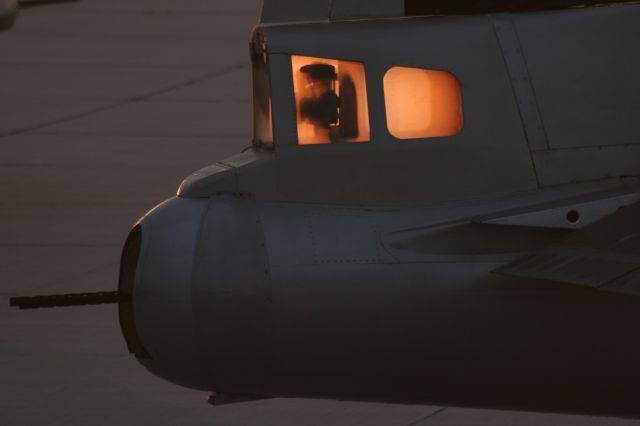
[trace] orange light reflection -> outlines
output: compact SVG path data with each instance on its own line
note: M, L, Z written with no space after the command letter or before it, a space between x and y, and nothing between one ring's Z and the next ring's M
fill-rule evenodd
M461 90L458 80L449 72L403 67L395 67L386 72L383 81L388 131L396 138L405 139L451 136L460 132L463 126L463 115Z
M332 59L298 56L291 56L295 99L296 103L298 143L302 145L313 144L325 144L335 142L368 142L370 138L370 133L368 107L364 66L362 63ZM337 77L330 87L340 99L339 118L337 122L324 126L310 120L301 113L303 102L320 98L327 89L327 82L318 84L313 82L300 70L305 66L314 64L326 64L334 67ZM351 85L350 89L345 89L347 84ZM351 93L348 97L347 92Z

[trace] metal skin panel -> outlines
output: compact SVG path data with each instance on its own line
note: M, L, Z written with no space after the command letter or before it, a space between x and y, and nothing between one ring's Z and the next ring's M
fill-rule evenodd
M632 324L640 320L639 300L606 295L587 289L546 284L531 280L495 276L489 272L502 263L499 258L531 247L533 239L518 238L491 259L469 256L470 245L449 253L428 253L414 247L412 260L397 259L384 252L389 229L400 225L401 213L324 206L259 204L271 266L271 318L269 367L265 391L267 395L393 401L600 414L640 415L638 399L633 391L640 376L637 364L640 348ZM337 245L333 231L347 228L350 221L352 226ZM498 225L475 225L489 227L484 239L496 238ZM326 249L334 255L330 262L317 254ZM285 218L307 217L307 223L301 219L287 225ZM474 246L480 254L486 245L479 239ZM470 230L462 229L456 240L461 241ZM611 364L611 349L617 347L616 360ZM324 224L313 221L320 217L328 218ZM378 243L360 244L369 239ZM324 232L324 239L314 237ZM295 256L296 247L303 253Z
M496 37L498 38L510 77L514 95L517 99L518 107L530 150L545 150L549 148L545 129L541 118L535 93L533 89L527 65L517 33L511 17L508 15L503 14L492 16Z
M135 322L140 339L151 359L137 359L146 367L155 374L180 385L198 389L207 389L208 385L198 352L195 329L197 322L193 312L194 294L193 287L196 244L202 218L207 204L206 200L172 198L157 206L141 219L142 233L142 246L133 291Z
M304 2L296 0L264 0L263 5L261 19L262 23L279 22L304 21L324 20L328 19L331 8L331 0L308 1Z
M280 152L281 148L286 145L295 145L297 142L296 131L296 114L292 72L290 55L275 54L270 51L269 62L272 92L273 126L276 153Z
M404 0L308 0L303 2L296 0L264 0L261 21L262 23L276 22L307 21L337 20L372 17L399 16L404 16Z
M233 167L219 162L201 169L193 173L182 181L177 191L178 196L186 198L207 198L216 192L238 192L236 171Z
M270 293L269 264L262 234L262 226L253 200L229 196L219 196L210 198L208 209L199 235L198 252L195 266L197 278L196 287L197 297L194 302L195 315L197 319L196 326L201 356L205 361L206 375L212 390L221 393L259 395L264 392L264 381L268 359L270 311L269 299Z
M260 213L263 223L268 223L265 232L272 248L269 252L269 259L272 266L290 265L351 263L355 264L388 262L392 260L380 243L380 235L386 215L380 211L349 207L275 203L260 203Z
M273 163L263 167L236 167L237 192L254 194L256 199L361 205L399 205L449 202L476 196L507 194L541 187L638 174L636 120L629 119L637 108L635 104L637 57L629 51L638 27L630 24L640 5L617 6L533 13L354 21L348 22L267 25L258 28L265 33L268 44L273 102L275 147ZM291 54L359 61L365 63L371 128L371 143L298 146L290 58ZM386 71L395 65L447 70L460 80L463 95L464 129L453 137L407 140L395 140L387 130L382 80ZM234 183L209 174L191 182L193 188L204 187L185 196L209 196ZM602 20L604 29L587 32L581 27L598 25ZM617 65L615 77L609 77L608 64ZM592 48L604 55L595 57Z
M338 146L322 146L322 145L286 148L280 149L278 153L276 175L278 186L278 200L318 203L332 203L356 205L367 204L381 204L384 186L381 159L378 148L362 143Z
M637 42L640 38L640 4L624 6L591 8L560 12L514 15L513 20L524 52L551 148L619 145L640 143L640 121L634 118L640 114L640 106L637 95L640 91L640 58L637 52Z
M241 193L249 193L257 199L277 199L278 195L276 180L276 157L272 151L265 151L261 152L249 151L242 155L248 156L250 161L246 164L236 165L237 169L238 189Z
M493 270L538 247L560 240L567 231L530 229L530 234L514 233L511 226L472 224L470 218L502 211L508 206L538 205L565 197L567 193L585 193L622 186L620 181L533 192L511 199L502 197L451 204L402 208L372 208L257 201L236 195L219 195L206 200L174 199L149 213L143 220L142 277L135 287L136 325L152 359L144 362L152 372L176 382L230 396L234 401L259 396L309 397L409 402L640 417L636 388L640 375L637 365L640 348L633 325L640 320L640 299L608 294L587 288L491 274Z
M279 200L288 200L350 204L400 204L418 201L428 203L461 198L477 194L496 194L535 188L537 184L526 140L509 78L491 22L485 17L468 17L354 22L264 27L271 55L278 57L291 54L359 61L365 63L372 141L368 143L307 146L291 145L297 138L295 131L295 114L289 114L275 127L280 131L276 145ZM465 126L461 133L452 137L398 141L390 135L386 127L382 79L387 70L394 66L408 66L449 71L457 77L462 86ZM271 64L272 83L287 89L273 92L274 105L289 103L289 110L293 110L290 63L280 60Z
M640 144L633 145L573 148L535 152L534 156L537 170L542 185L547 186L564 184L568 182L596 180L617 176L640 176Z
M586 290L553 288L524 280L487 279L487 271L496 264L469 264L452 262L436 264L307 266L273 269L272 363L267 388L270 395L413 402L447 405L639 416L638 397L634 390L640 377L637 362L640 350L633 325L639 321L638 303L622 297L596 295Z
M405 9L404 0L332 0L331 20L358 19L380 17L395 17L404 15Z
M275 188L274 157L272 152L255 150L251 150L220 161L195 172L182 181L176 195L186 198L208 198L216 194L236 194L244 192L259 193L261 197L275 197Z
M522 255L547 244L553 239L567 235L569 231L555 227L549 228L529 226L495 225L481 226L484 221L500 218L508 218L515 213L521 214L545 211L551 206L579 206L587 200L603 199L604 206L608 208L611 197L637 193L638 180L612 180L607 182L574 185L511 195L507 197L479 198L459 202L407 207L386 207L368 208L331 205L261 202L261 217L270 224L265 230L266 236L278 249L269 251L269 258L272 265L277 266L285 264L309 264L315 262L319 253L316 241L331 240L339 237L344 229L371 229L378 237L371 236L364 240L351 238L348 248L361 247L360 252L369 253L364 258L392 259L402 262L438 262L447 260L447 256L456 255L458 261L506 262L514 260L513 253ZM320 248L328 253L343 253L342 247L329 246ZM470 229L460 231L457 227ZM355 252L351 258L357 259ZM507 238L499 240L500 235Z

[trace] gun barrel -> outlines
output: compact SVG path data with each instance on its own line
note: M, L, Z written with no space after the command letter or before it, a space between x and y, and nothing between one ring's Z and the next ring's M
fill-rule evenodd
M89 305L108 304L123 302L129 300L131 296L115 291L109 292L80 293L74 294L47 295L27 297L16 297L10 299L10 306L17 307L20 309L50 308L56 307L79 306Z

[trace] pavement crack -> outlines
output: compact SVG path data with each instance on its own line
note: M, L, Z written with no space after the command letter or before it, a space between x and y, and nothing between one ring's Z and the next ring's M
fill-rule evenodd
M426 414L426 415L407 424L406 426L416 426L427 420L432 418L438 415L443 412L448 408L446 407L442 407L430 413Z
M144 101L184 88L197 84L204 81L224 76L249 66L248 64L242 63L229 66L223 69L210 72L170 85L138 95L97 107L81 112L22 128L8 131L0 133L0 138L22 134L46 128L67 122L72 121L106 111L115 109L125 105Z

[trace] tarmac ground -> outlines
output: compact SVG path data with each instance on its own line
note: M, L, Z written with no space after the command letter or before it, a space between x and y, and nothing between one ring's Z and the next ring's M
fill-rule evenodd
M295 425L398 425L579 425L606 426L640 425L640 421L605 418L436 407L292 399L274 399L212 407L206 403L208 394L181 388L152 376L129 355L120 332L115 305L76 308L20 311L7 307L10 296L112 290L116 287L121 247L132 224L153 206L173 195L180 181L191 172L239 151L250 144L250 83L247 35L259 16L260 0L83 0L22 10L14 29L0 33L0 315L0 425Z

